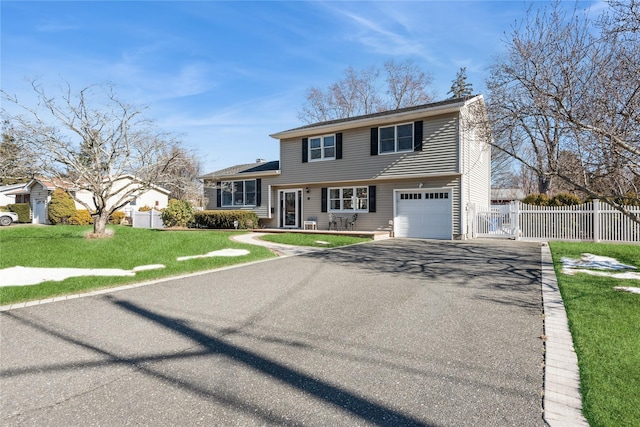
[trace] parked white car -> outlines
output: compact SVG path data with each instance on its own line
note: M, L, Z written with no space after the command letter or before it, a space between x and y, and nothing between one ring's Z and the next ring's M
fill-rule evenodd
M0 226L7 226L9 225L13 222L17 222L18 220L18 214L14 212L0 212Z

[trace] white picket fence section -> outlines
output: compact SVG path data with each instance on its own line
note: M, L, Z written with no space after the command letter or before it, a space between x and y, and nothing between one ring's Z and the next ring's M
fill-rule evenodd
M621 212L597 200L580 205L559 207L527 205L520 202L514 202L508 205L496 205L486 208L474 206L474 220L473 233L474 237L493 237L519 239L544 240L602 241L613 242L640 242L640 224L633 221ZM640 215L640 207L629 207L630 212L636 215Z
M137 228L164 228L163 222L161 218L161 213L155 210L145 211L146 212L132 211L131 213L132 227Z

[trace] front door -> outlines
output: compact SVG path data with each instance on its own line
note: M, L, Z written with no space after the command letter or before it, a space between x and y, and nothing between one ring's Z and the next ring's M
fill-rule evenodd
M299 217L299 190L284 190L281 194L281 214L280 223L283 228L300 228Z

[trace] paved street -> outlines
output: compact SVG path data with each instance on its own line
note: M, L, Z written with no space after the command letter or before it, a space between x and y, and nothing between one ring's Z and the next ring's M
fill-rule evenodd
M477 241L455 242L392 239L264 262L102 295L0 312L0 422L3 426L28 425L186 425L423 426L542 426L543 334L540 282L540 250L537 244L508 241Z

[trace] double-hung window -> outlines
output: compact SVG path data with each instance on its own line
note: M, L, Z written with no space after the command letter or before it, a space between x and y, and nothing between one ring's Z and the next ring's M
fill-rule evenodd
M368 208L368 187L344 187L342 188L329 188L329 211L350 211L367 212Z
M256 180L242 180L240 181L230 181L221 183L221 201L223 207L242 206L256 206Z
M413 123L406 123L408 124L403 124L379 128L379 154L388 153L414 151L414 135L413 133L414 127Z
M308 139L309 148L308 150L309 156L309 161L328 160L335 159L336 155L336 139L335 135L328 135L324 136L314 137Z

